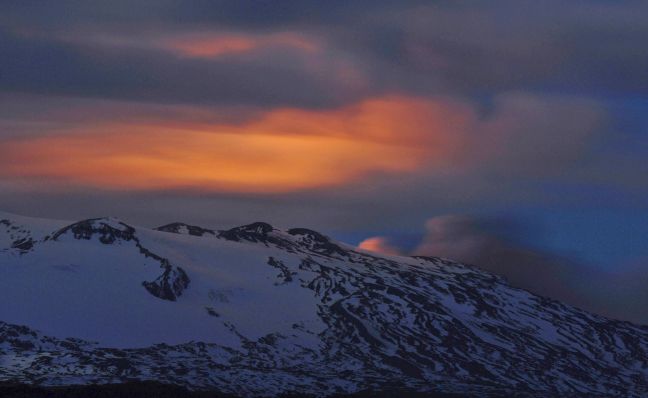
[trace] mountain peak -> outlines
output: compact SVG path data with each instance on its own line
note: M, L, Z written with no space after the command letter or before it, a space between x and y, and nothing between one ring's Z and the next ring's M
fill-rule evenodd
M255 222L250 224L245 225L235 228L236 230L265 235L271 232L276 229L270 224L265 222Z
M328 237L316 231L305 228L293 228L286 231L291 235L296 237L296 242L310 250L326 255L338 254L343 256L347 254L347 251L334 242Z
M272 239L268 236L276 229L271 225L264 222L254 222L256 223L249 224L223 231L219 231L219 237L233 241L244 241L268 243L272 243L276 239Z
M201 227L180 222L175 222L155 228L155 230L159 231L179 234L186 235L198 236L211 235L216 235L216 232L213 230Z
M108 217L102 218L87 219L77 222L60 229L53 234L50 239L55 241L62 237L71 233L76 240L89 240L96 236L98 236L100 242L106 244L111 244L119 240L131 241L134 238L135 228L123 222L116 218Z

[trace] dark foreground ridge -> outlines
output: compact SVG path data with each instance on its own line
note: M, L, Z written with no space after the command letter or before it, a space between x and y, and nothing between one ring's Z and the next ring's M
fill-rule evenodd
M192 392L179 386L153 382L129 382L131 383L98 385L80 385L56 387L41 387L23 384L0 384L0 397L7 398L234 398L236 396L212 392Z
M210 391L191 391L179 386L155 382L147 381L143 382L132 382L117 384L60 386L56 387L42 387L17 383L0 383L0 397L5 398L244 398L239 396ZM475 397L492 398L530 398L532 395L511 393L491 395L483 395L482 393L468 394L428 393L421 393L405 390L394 390L392 391L365 391L347 395L334 394L327 397L332 398L469 398ZM282 394L277 398L315 398L315 395L293 394Z

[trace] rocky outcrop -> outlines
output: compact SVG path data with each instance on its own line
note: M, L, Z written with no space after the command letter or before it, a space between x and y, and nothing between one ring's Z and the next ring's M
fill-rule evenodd
M186 288L188 288L190 281L185 271L179 267L173 267L167 263L163 274L158 277L154 282L142 282L142 285L154 296L164 300L175 301L180 297Z
M65 227L54 233L49 239L56 241L69 235L78 240L85 240L98 239L102 244L110 245L122 242L132 242L142 255L148 258L152 258L160 263L163 273L153 281L147 281L141 282L145 289L154 296L164 300L176 301L189 286L190 280L186 273L182 268L172 265L168 259L161 256L144 247L136 234L135 228L116 219L99 218L84 220Z
M203 236L208 235L215 236L216 232L213 230L183 223L177 222L169 224L156 228L154 230L179 234L186 234L194 236Z

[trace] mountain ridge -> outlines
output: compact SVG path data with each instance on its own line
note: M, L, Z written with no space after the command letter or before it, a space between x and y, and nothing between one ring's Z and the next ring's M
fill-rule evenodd
M264 222L196 236L178 223L165 231L132 226L116 219L100 218L63 225L29 218L0 224L0 299L13 305L0 310L0 379L47 385L110 383L132 380L153 380L247 396L272 396L288 392L325 395L399 389L410 391L474 394L519 393L541 396L597 395L638 397L648 393L648 327L605 318L511 286L502 278L471 266L440 258L387 256L360 250L305 228L279 230ZM22 230L36 242L27 251L13 246L10 233Z

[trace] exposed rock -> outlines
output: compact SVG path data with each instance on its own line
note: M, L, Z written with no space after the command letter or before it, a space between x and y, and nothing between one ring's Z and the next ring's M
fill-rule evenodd
M133 242L141 254L148 258L152 258L160 263L163 273L153 281L145 281L141 283L149 293L163 300L176 301L189 285L190 279L182 268L174 266L165 258L144 247L137 236L135 228L117 220L104 218L84 220L65 227L54 233L50 239L56 241L67 235L72 234L73 238L79 240L90 240L96 237L102 244L109 245L121 242Z
M189 285L190 281L185 271L179 267L172 267L167 261L164 273L158 277L154 282L142 282L143 286L153 295L163 300L176 301L181 296L183 292Z
M244 241L266 243L280 243L283 241L270 234L275 230L270 224L262 222L256 222L251 224L233 228L225 231L219 231L218 237L233 241Z
M214 237L217 233L213 230L183 223L177 222L168 224L154 229L159 231L180 234L186 234L194 236L214 235Z

